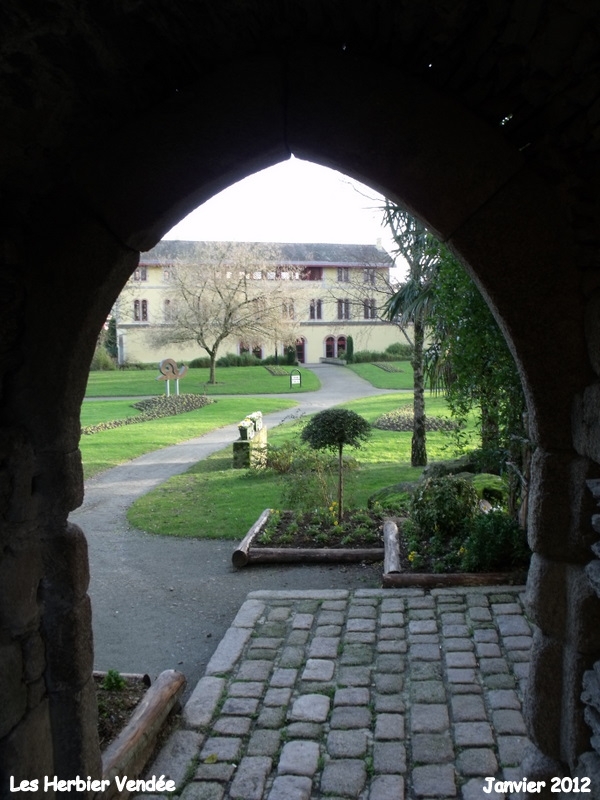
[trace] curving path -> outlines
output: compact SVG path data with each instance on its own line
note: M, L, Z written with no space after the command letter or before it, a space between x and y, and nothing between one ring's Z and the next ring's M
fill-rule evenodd
M86 483L84 503L69 518L84 530L88 541L91 577L89 592L92 600L96 669L115 669L124 672L147 672L153 678L164 669L177 668L187 676L189 693L203 674L204 668L250 590L365 588L380 585L380 569L360 566L265 566L237 571L231 565L232 542L165 538L130 528L125 513L135 499L214 452L224 448L237 438L237 425L229 425L199 438L147 454L96 476ZM352 372L332 365L311 365L323 385L320 391L298 395L299 407L265 415L265 423L269 429L292 417L315 412L350 399L392 393L376 389Z

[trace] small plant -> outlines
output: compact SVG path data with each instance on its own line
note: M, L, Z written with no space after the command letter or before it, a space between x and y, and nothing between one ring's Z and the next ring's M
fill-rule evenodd
M489 571L511 567L527 567L530 553L527 546L525 533L513 519L506 513L501 511L492 511L486 514L480 514L472 521L469 534L464 541L461 550L461 567L466 571Z
M423 533L447 540L465 533L478 510L478 500L477 493L470 481L456 476L450 476L428 479L413 496L410 507L410 516Z
M111 669L107 673L101 684L100 683L101 688L107 691L122 691L126 685L126 681L117 670Z
M339 519L343 517L344 510L343 499L343 475L344 471L343 452L344 446L359 448L363 442L367 440L371 433L371 427L367 420L349 409L331 408L316 414L308 423L302 431L301 438L316 450L328 450L337 451L338 457L338 507Z

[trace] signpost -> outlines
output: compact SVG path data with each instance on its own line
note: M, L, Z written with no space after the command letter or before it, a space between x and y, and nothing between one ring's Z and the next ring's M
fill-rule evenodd
M290 388L301 387L301 372L297 369L292 369L290 373Z

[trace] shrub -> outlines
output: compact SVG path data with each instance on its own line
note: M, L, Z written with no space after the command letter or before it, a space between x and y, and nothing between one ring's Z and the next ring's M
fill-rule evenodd
M479 514L471 520L470 530L461 547L461 568L467 571L486 571L527 566L530 554L527 546L525 533L507 513L495 510L485 514Z
M103 346L98 346L95 351L90 366L90 370L101 371L116 370L116 364L114 360Z
M394 356L393 360L412 360L414 351L413 346L406 343L397 342L391 344L386 348L385 353Z
M407 431L412 432L414 425L414 414L411 406L405 405L382 415L374 422L374 427L382 430L403 431ZM445 417L436 417L426 416L425 423L425 427L426 431L452 431L456 429L457 425L453 420Z
M219 367L232 367L255 366L260 365L261 361L254 354L247 352L239 354L229 353L217 359L216 364Z
M348 336L346 344L346 359L347 363L352 363L354 356L354 345L352 336Z
M210 368L210 358L207 356L202 356L191 360L189 363L189 368L201 368L206 369Z
M445 476L445 477L426 480L413 496L410 507L410 517L424 534L441 537L444 541L465 533L469 528L472 519L478 511L478 499L477 494L471 482L456 476Z

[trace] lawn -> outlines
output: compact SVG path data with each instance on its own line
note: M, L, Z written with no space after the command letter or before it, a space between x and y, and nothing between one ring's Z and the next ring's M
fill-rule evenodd
M413 371L410 361L399 361L397 362L389 362L389 366L397 368L401 372L389 372L371 363L362 363L347 365L347 367L377 388L386 389L408 389L412 390L414 388Z
M86 479L102 471L123 463L143 454L200 436L224 425L237 423L248 414L257 410L267 413L281 409L294 407L296 403L293 399L240 397L236 398L220 398L215 402L197 410L177 415L82 436L80 444ZM93 401L83 403L81 415L82 425L89 425L103 420L122 418L130 410L135 414L139 413L126 401Z
M232 469L232 449L228 448L199 463L183 474L175 476L153 491L138 499L129 510L128 519L132 525L146 531L163 535L238 540L242 538L264 509L268 507L280 507L281 478L270 472L253 472ZM418 480L422 470L410 466L411 432L393 432L374 429L372 437L360 451L348 450L348 455L355 455L360 463L360 469L352 491L347 492L347 505L364 506L369 496L378 489L400 482ZM380 414L398 407L400 399L395 395L386 395L343 404L373 422ZM453 456L451 434L428 433L428 450L430 461ZM278 445L299 434L299 423L289 423L269 431L269 444ZM449 415L442 397L430 397L427 401L428 413L432 415Z
M289 375L277 376L271 375L265 367L225 367L217 368L215 385L208 384L209 369L189 369L185 377L180 380L180 392L214 395L243 395L289 393L291 397L299 392L314 391L320 389L320 382L315 374L308 369L300 368L301 385L291 388ZM165 393L165 382L156 380L159 374L157 370L115 370L90 372L85 397L120 397L161 395ZM171 392L175 391L175 384L171 381ZM293 368L285 367L288 371Z

